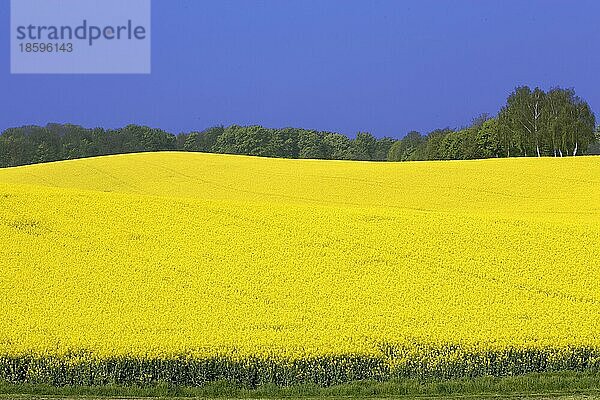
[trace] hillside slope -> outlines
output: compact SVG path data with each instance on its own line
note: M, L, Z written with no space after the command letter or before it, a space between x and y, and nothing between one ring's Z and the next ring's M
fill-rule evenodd
M342 206L351 205L366 207L412 208L430 211L449 211L528 214L550 214L561 213L597 215L600 210L600 191L590 189L600 185L600 161L598 157L495 159L469 161L393 163L278 159L197 153L163 152L153 153L109 156L20 167L0 170L0 183L18 183L109 192L216 200L246 200L264 202Z
M209 154L149 153L83 159L0 170L0 354L57 354L84 349L102 357L126 354L155 356L184 353L208 355L235 350L236 354L274 354L291 357L324 354L381 354L382 344L459 344L474 349L525 347L600 346L600 158L525 159L443 162L385 163L270 159Z

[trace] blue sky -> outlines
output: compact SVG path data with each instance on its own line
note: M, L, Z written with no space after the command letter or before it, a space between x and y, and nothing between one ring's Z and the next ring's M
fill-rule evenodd
M0 130L13 126L66 122L88 126L118 127L130 123L144 124L178 133L223 124L260 124L270 127L292 126L340 132L353 136L357 131L368 131L378 136L401 137L411 130L426 132L436 128L464 126L482 112L495 114L516 85L573 87L598 115L600 100L600 1L506 0L457 0L453 1L393 0L152 0L152 71L151 75L10 75L9 50L9 0L0 1Z

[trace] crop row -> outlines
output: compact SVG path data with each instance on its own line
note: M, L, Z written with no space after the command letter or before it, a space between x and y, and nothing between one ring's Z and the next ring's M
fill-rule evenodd
M508 376L536 372L560 371L564 370L600 372L600 349L576 347L558 349L510 348L495 351L467 352L459 346L445 346L438 348L391 348L383 349L388 353L378 357L357 354L310 357L294 360L275 357L246 357L239 359L227 356L196 358L184 355L170 358L148 358L128 356L99 358L83 353L72 353L61 357L28 355L0 357L0 380L12 383L46 384L55 386L138 385L142 386L163 383L181 386L197 386L216 381L228 381L244 387L254 388L264 384L289 385L309 383L325 386L359 380L373 380L382 381L394 378L445 379L484 376Z

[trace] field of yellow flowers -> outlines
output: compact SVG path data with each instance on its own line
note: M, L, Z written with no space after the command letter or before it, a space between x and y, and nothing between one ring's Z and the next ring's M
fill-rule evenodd
M0 380L61 384L149 383L163 380L190 385L226 378L246 384L312 382L326 384L364 378L384 379L394 376L455 376L498 375L561 369L600 369L600 157L389 163L273 159L212 154L168 152L111 156L0 169Z

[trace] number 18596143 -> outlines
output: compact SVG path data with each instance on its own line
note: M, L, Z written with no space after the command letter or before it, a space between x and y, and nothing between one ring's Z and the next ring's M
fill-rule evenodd
M73 50L73 43L41 43L30 42L26 43L20 43L19 46L21 53L47 53L58 52L71 53Z

